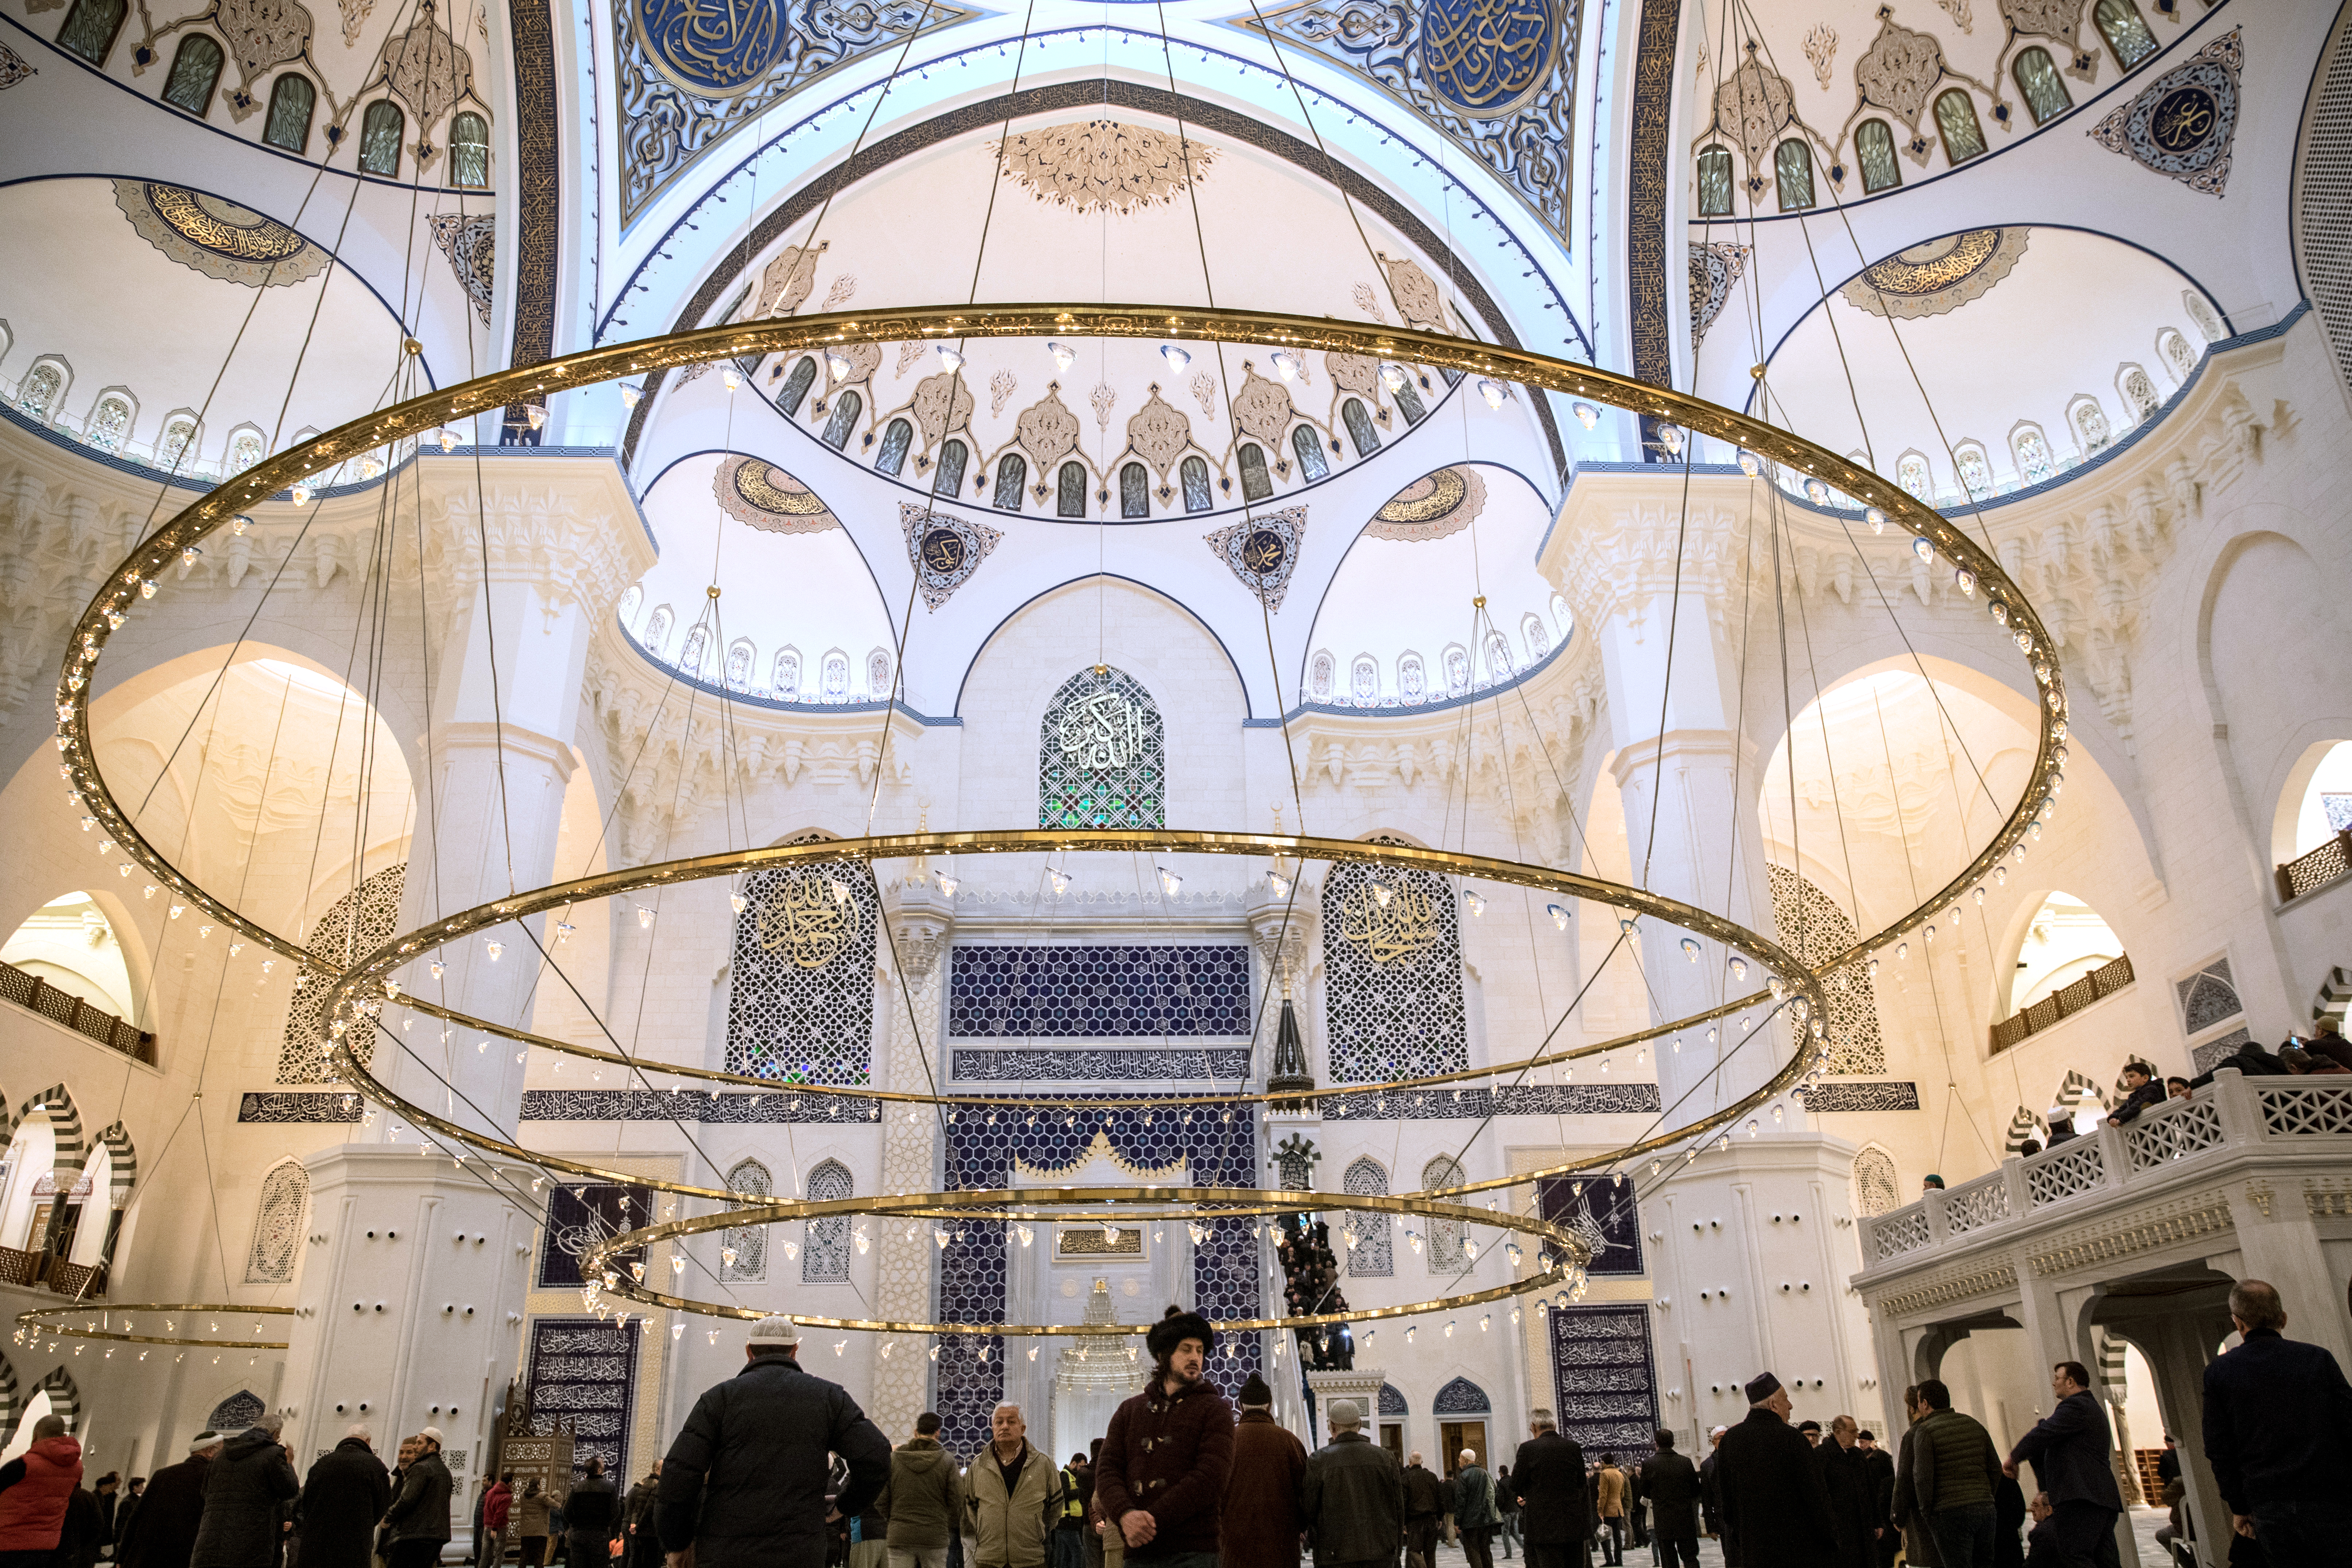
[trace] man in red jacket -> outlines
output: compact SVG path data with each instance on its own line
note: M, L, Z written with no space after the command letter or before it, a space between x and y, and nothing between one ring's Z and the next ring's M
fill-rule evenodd
M1206 1356L1213 1348L1213 1332L1204 1317L1172 1306L1146 1336L1155 1368L1145 1391L1124 1402L1112 1417L1097 1468L1097 1495L1104 1519L1121 1532L1128 1563L1138 1568L1216 1568L1219 1547L1218 1512L1232 1467L1234 1433L1233 1411L1223 1394L1202 1377Z
M21 1457L0 1468L0 1568L47 1568L59 1544L68 1502L82 1475L79 1443L67 1433L64 1417L51 1413L41 1417L34 1427L34 1441Z

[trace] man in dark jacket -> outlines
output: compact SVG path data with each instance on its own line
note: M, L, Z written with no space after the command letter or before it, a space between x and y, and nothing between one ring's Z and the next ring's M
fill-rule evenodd
M1405 1542L1407 1556L1405 1568L1435 1568L1434 1552L1444 1512L1445 1484L1423 1464L1423 1456L1417 1451L1412 1453L1402 1471L1406 1500Z
M1590 1527L1584 1458L1580 1446L1558 1433L1551 1410L1540 1408L1529 1412L1530 1438L1517 1447L1512 1468L1512 1487L1521 1507L1522 1534L1529 1568L1574 1568Z
M1303 1525L1300 1498L1308 1455L1297 1437L1273 1419L1271 1390L1259 1374L1253 1373L1239 1393L1240 1415L1233 1438L1233 1461L1220 1505L1220 1568L1297 1568Z
M2276 1289L2265 1281L2249 1279L2233 1285L2228 1303L2242 1343L2208 1364L2203 1376L2203 1439L2217 1485L2239 1535L2253 1534L2273 1564L2341 1567L2352 1562L2352 1510L2343 1500L2352 1466L2352 1385L2327 1349L2282 1338L2287 1317Z
M1675 1434L1670 1429L1658 1429L1654 1436L1657 1452L1640 1468L1639 1477L1643 1493L1651 1504L1657 1560L1663 1568L1696 1568L1700 1480L1696 1466L1675 1450Z
M1102 1514L1123 1536L1127 1563L1164 1564L1169 1568L1213 1568L1218 1547L1218 1511L1231 1471L1234 1442L1233 1407L1202 1373L1215 1337L1205 1317L1171 1306L1146 1337L1155 1368L1144 1391L1124 1402L1111 1418L1097 1468L1097 1493Z
M442 1435L436 1427L426 1426L413 1438L415 1457L408 1465L383 1520L390 1531L389 1568L436 1568L443 1545L451 1538L450 1506L455 1480L441 1456Z
M864 1512L888 1479L890 1449L887 1439L841 1387L804 1373L795 1361L799 1330L788 1317L770 1316L755 1323L746 1339L746 1367L700 1396L664 1459L656 1510L657 1529L670 1568L680 1568L690 1547L698 1568L793 1568L824 1557L829 1452L846 1459L850 1478L834 1510L844 1519Z
M2119 1558L2113 1532L2123 1505L2111 1461L2112 1442L2107 1416L2099 1400L2088 1391L2089 1373L2081 1363L2067 1361L2053 1365L2051 1384L2056 1406L2017 1443L2001 1471L2014 1479L2020 1463L2032 1462L2040 1480L2040 1490L2050 1497L2062 1559L2069 1565L2113 1564Z
M623 1525L625 1540L625 1568L660 1568L661 1554L654 1516L662 1461L655 1459L646 1476L635 1484L624 1499Z
M586 1475L572 1488L565 1503L568 1560L572 1568L608 1568L611 1542L620 1524L620 1499L614 1484L604 1475L602 1458L592 1456L586 1460Z
M1820 1465L1811 1446L1786 1420L1791 1402L1775 1375L1766 1371L1746 1386L1750 1410L1747 1419L1727 1433L1717 1456L1726 1560L1743 1568L1813 1568L1836 1555L1836 1535Z
M100 1498L95 1492L76 1489L68 1495L59 1539L53 1559L53 1568L95 1568L104 1542L105 1518Z
M1841 1568L1874 1568L1885 1522L1878 1507L1876 1484L1867 1459L1858 1447L1858 1425L1851 1415L1840 1415L1831 1424L1828 1438L1815 1451L1831 1507L1837 1541L1836 1564Z
M1354 1400L1339 1399L1331 1401L1327 1413L1332 1441L1308 1457L1301 1487L1301 1515L1312 1542L1315 1568L1395 1568L1406 1515L1401 1466L1385 1447L1369 1441L1361 1431L1362 1412Z
M371 1431L366 1426L354 1426L331 1452L315 1461L306 1477L297 1512L301 1539L301 1568L369 1568L374 1528L391 1504L389 1474L373 1450Z
M271 1412L255 1426L229 1439L205 1475L204 1511L190 1555L191 1568L270 1568L276 1561L282 1531L283 1507L299 1495L301 1483L278 1440L283 1416Z
M957 1534L965 1513L963 1482L953 1458L946 1453L937 1436L943 1424L939 1415L927 1411L917 1418L915 1436L891 1453L889 1479L879 1497L877 1507L886 1521L886 1542L891 1568L945 1568L950 1540Z
M190 1441L187 1459L155 1472L119 1540L116 1560L121 1568L187 1568L204 1511L205 1481L211 1467L223 1451L225 1439L207 1430Z
M1718 1424L1709 1433L1709 1451L1699 1466L1701 1513L1704 1531L1710 1540L1719 1538L1721 1533L1720 1512L1720 1489L1718 1464L1721 1441L1729 1428Z
M1871 1478L1874 1509L1884 1528L1876 1542L1875 1560L1880 1568L1891 1568L1900 1545L1900 1533L1890 1521L1896 1468L1893 1455L1876 1443L1874 1433L1866 1429L1858 1432L1857 1443Z

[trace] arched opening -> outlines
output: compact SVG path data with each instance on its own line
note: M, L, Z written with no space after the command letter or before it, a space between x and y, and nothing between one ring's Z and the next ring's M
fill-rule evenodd
M2086 903L2065 893L2053 891L2032 918L2019 951L2010 982L2010 1011L2022 1011L2124 954L2122 944L2107 922Z
M2352 832L2352 742L2324 741L2310 745L2291 773L2280 800L2274 822L2273 854L2275 862L2284 867L2331 844L2342 844Z
M25 921L0 948L0 960L52 990L65 994L126 1022L136 1022L139 999L118 931L90 893L77 890L50 900ZM26 1002L37 1010L52 1012L37 1002Z

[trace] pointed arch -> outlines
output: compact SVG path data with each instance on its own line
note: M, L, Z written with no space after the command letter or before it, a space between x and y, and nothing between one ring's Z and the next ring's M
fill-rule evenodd
M23 1414L26 1399L21 1390L16 1371L4 1355L0 1357L0 1447L4 1447L14 1435L15 1429Z
M763 1226L730 1226L724 1234L720 1278L723 1282L761 1282L765 1280L767 1227ZM772 1173L764 1163L754 1158L742 1159L726 1173L726 1186L732 1192L752 1201L769 1199L773 1194Z
M1431 1274L1450 1278L1458 1274L1467 1261L1468 1225L1459 1220L1438 1220L1431 1222L1427 1242L1427 1261ZM1442 1193L1465 1185L1467 1178L1460 1163L1449 1155L1440 1155L1428 1162L1422 1173L1422 1188L1425 1191Z
M850 1221L845 1214L807 1221L802 1260L803 1283L835 1283L849 1281ZM854 1180L845 1166L836 1160L827 1159L812 1169L805 1185L808 1202L844 1200L854 1195Z
M38 1385L39 1392L48 1394L51 1413L62 1416L69 1435L78 1434L82 1406L78 1386L68 1373L61 1365L45 1375Z
M1154 828L1165 826L1164 791L1166 772L1164 726L1160 709L1149 689L1124 670L1099 665L1070 677L1047 702L1039 730L1039 823L1043 827Z
M247 1283L288 1283L294 1279L298 1241L305 1214L310 1186L309 1173L300 1162L289 1154L272 1166L263 1176L246 1273Z
M232 1435L242 1432L257 1424L267 1413L266 1402L258 1395L247 1389L242 1389L220 1401L214 1408L206 1421L206 1429L222 1435Z
M1437 1415L1485 1415L1491 1413L1491 1402L1486 1393L1481 1386L1464 1376L1455 1376L1439 1389L1432 1400L1432 1413Z
M1390 1223L1386 1215L1372 1211L1350 1210L1345 1221L1345 1235L1348 1239L1348 1270L1353 1278L1385 1278L1394 1273ZM1353 1195L1387 1196L1391 1191L1388 1171L1376 1159L1365 1154L1348 1165L1343 1179L1343 1191Z
M11 1137L37 1110L47 1112L52 1129L55 1150L52 1169L61 1193L70 1189L85 1166L88 1149L86 1136L79 1113L65 1086L60 1082L34 1093L19 1108L9 1130ZM63 1204L53 1210L52 1235L62 1223Z
M125 1208L136 1181L137 1159L134 1147L122 1122L118 1121L99 1133L99 1142L108 1148L110 1158L110 1207L117 1212Z

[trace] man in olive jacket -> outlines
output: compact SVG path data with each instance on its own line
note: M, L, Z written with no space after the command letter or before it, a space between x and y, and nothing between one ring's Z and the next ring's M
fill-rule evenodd
M937 1437L943 1422L936 1413L926 1412L917 1418L915 1437L891 1452L890 1476L875 1508L886 1519L888 1568L943 1568L951 1535L957 1531L964 1513L964 1479Z
M745 1368L700 1396L662 1463L656 1523L670 1568L793 1568L824 1561L829 1453L842 1455L850 1477L834 1507L841 1518L856 1517L870 1505L888 1479L890 1449L887 1439L841 1387L803 1372L795 1361L799 1331L789 1317L767 1316L747 1334Z
M283 1417L274 1413L229 1440L205 1474L204 1512L190 1555L191 1568L269 1568L276 1560L283 1505L299 1495L301 1484L278 1440Z
M1404 1527L1405 1500L1402 1467L1385 1447L1370 1442L1361 1431L1362 1411L1353 1400L1332 1400L1328 1412L1332 1441L1307 1457L1301 1491L1302 1517L1312 1542L1315 1568L1396 1568Z
M451 1539L450 1503L455 1482L441 1455L442 1435L437 1427L426 1426L415 1436L415 1454L404 1470L400 1489L383 1519L392 1534L387 1560L391 1568L435 1568L443 1546Z
M992 1443L972 1459L965 1487L964 1508L974 1551L972 1568L1044 1568L1050 1550L1049 1535L1062 1515L1061 1471L1025 1438L1025 1421L1018 1405L1001 1403L992 1414Z

